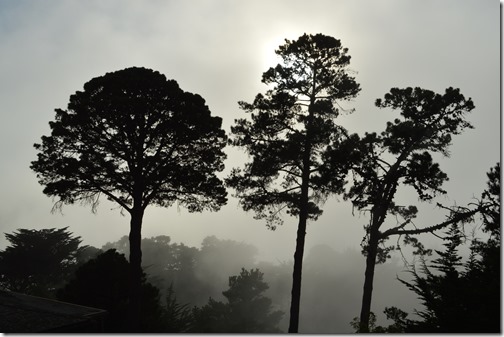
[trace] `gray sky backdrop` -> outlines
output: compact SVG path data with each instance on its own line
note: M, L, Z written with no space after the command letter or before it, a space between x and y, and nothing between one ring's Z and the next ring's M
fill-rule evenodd
M96 215L89 208L77 205L64 207L63 214L51 214L52 200L44 195L35 175L28 167L37 154L32 145L51 132L47 123L55 118L54 108L66 108L70 95L83 88L84 83L97 76L131 66L142 66L156 70L177 81L183 90L199 94L205 99L213 114L222 117L227 133L234 119L245 115L236 105L239 100L252 101L255 95L267 89L260 81L262 73L278 62L274 50L286 39L295 39L304 33L322 33L340 39L351 55L351 68L362 88L360 95L352 102L345 102L343 108L356 108L355 114L342 116L339 121L352 132L379 131L398 114L376 109L373 102L394 87L418 86L440 92L449 86L458 87L465 96L473 98L476 108L468 117L476 128L454 138L450 159L441 158L441 165L451 179L445 186L448 195L437 200L449 205L465 204L481 194L486 180L485 173L500 159L500 3L495 0L329 0L264 0L246 1L226 0L128 1L123 0L49 1L0 0L0 180L2 199L0 203L0 232L9 233L19 228L46 228L67 226L87 244L100 247L108 241L114 241L129 232L129 218L121 215L116 206L103 200ZM144 221L143 236L170 235L174 241L198 247L205 236L209 235L251 243L260 249L260 258L276 261L291 260L294 250L297 219L287 217L284 225L273 232L239 208L237 199L230 197L228 204L216 213L190 214L183 209L148 208ZM323 242L338 250L359 249L366 217L352 214L351 204L331 198L324 207L324 215L316 222L308 225L307 248ZM433 203L422 206L417 225L443 221L443 213L436 210ZM246 157L241 151L229 148L225 174L234 166L242 165ZM406 204L418 202L413 191L400 191L398 203ZM5 248L6 240L1 236L0 249Z

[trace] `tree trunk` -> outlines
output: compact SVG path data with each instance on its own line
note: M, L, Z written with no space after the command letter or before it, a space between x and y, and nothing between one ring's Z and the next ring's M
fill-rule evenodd
M294 257L294 261L293 280L291 296L290 320L288 332L291 333L298 333L300 303L301 291L302 268L306 231L307 216L306 213L308 212L302 212L306 214L304 216L300 215L297 233L296 246Z
M314 112L314 108L316 100L316 85L317 69L313 67L312 89L306 125L306 136L304 140L304 148L302 160L301 191L299 207L299 219L296 242L296 247L294 257L294 261L293 280L291 296L290 321L288 331L290 333L297 333L299 324L300 299L301 295L302 267L304 251L307 222L309 214L308 208L309 206L309 187L311 166L312 140Z
M308 211L309 201L309 186L311 162L310 158L312 146L311 142L312 122L313 118L312 103L310 106L307 127L307 132L303 157L303 166L301 186L301 191L299 209L299 218L294 259L293 281L292 288L291 297L290 320L288 332L291 333L297 333L299 324L300 298L301 294L302 266L303 260L305 241L307 221L309 213Z
M141 234L142 222L144 211L141 207L134 207L131 213L129 241L130 245L130 275L129 312L130 332L140 332L141 300L141 286L142 272L141 263L142 259L141 244Z
M371 308L373 285L374 273L375 269L377 252L378 240L378 231L374 231L372 230L370 234L370 238L367 250L366 264L365 277L360 318L359 332L364 333L369 332L369 323Z

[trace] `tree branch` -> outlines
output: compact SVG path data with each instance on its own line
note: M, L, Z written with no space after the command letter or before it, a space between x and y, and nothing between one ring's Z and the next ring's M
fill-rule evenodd
M100 192L104 194L116 202L123 208L127 210L129 212L131 212L132 209L119 198L110 192L100 187L97 187L97 188Z
M444 228L452 224L465 220L469 218L477 213L482 211L481 206L476 209L468 212L460 213L455 214L452 218L446 221L439 224L423 228L411 230L400 230L410 221L408 221L397 227L393 228L381 233L380 238L384 239L389 237L392 235L412 235L424 233L433 232Z

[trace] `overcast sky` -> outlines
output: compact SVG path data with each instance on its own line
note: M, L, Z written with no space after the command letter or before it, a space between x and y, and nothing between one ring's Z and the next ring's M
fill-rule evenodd
M51 214L52 200L44 195L35 175L28 167L37 157L32 145L51 132L47 123L55 118L54 108L66 108L70 96L92 78L131 66L142 66L156 70L177 81L183 90L199 94L205 99L213 114L223 118L223 126L227 132L234 119L244 115L236 103L241 100L252 101L255 95L267 89L260 81L262 73L278 62L273 51L286 39L295 39L304 33L322 33L340 39L351 55L351 66L363 90L354 101L344 103L344 108L356 108L355 114L341 117L340 122L352 132L379 131L397 114L376 109L373 102L394 87L418 86L440 92L449 86L458 87L465 96L473 99L476 107L468 118L476 128L454 138L450 158L441 160L441 166L451 179L445 186L449 196L439 199L447 205L465 204L482 192L486 179L485 173L500 159L500 49L499 2L495 0L350 0L310 1L284 0L226 1L222 0L132 1L93 0L79 1L14 1L0 0L0 132L1 174L0 231L7 234L19 228L46 228L67 226L87 244L100 247L108 241L114 241L129 233L129 218L121 215L116 206L103 200L96 215L89 208L77 205L64 207L63 214ZM285 225L272 232L238 207L238 201L230 196L228 204L218 213L189 214L183 209L148 208L144 219L143 236L170 235L174 241L196 246L208 235L252 243L259 248L261 257L276 261L290 260L294 252L296 219L286 218ZM331 199L326 203L324 215L307 229L307 248L325 242L336 249L359 248L363 233L364 216L353 216L350 204ZM431 204L421 208L418 224L442 221L443 217ZM227 149L226 173L234 166L242 165L246 157L236 149ZM398 203L417 203L414 193L404 190ZM7 242L1 235L0 250Z

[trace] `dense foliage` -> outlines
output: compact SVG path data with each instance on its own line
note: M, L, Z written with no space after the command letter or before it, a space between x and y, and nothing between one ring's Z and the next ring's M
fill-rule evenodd
M55 290L63 285L73 273L78 265L91 257L93 253L91 247L81 246L81 237L75 237L66 227L59 229L54 228L37 230L20 229L10 234L4 234L10 245L5 250L0 252L0 285L9 290L38 296L53 297Z
M500 234L500 167L498 163L488 174L489 180L487 190L483 193L482 200L488 207L482 217L482 228L488 235L487 240L475 239L471 240L471 254L467 261L463 262L458 250L459 246L465 242L465 234L457 227L452 227L445 239L445 251L436 251L438 257L428 264L424 260L420 273L413 270L414 282L402 282L419 296L425 309L418 312L421 321L408 321L404 330L410 332L459 333L497 333L501 331L501 319L500 290L501 285Z
M129 213L136 207L144 208L149 204L167 207L177 202L192 211L198 211L204 208L217 209L225 202L226 191L214 173L222 170L225 155L222 151L227 138L221 128L222 118L212 116L202 97L182 90L175 80L168 80L161 73L145 68L127 68L92 79L84 85L84 90L71 95L67 110L56 109L55 121L49 123L52 131L50 136L42 136L42 144L35 144L35 148L39 151L37 160L32 162L31 168L36 172L45 194L56 197L59 203L89 202L95 207L101 194L116 202Z
M105 332L127 332L129 327L128 321L129 287L129 264L124 256L111 249L84 264L77 270L74 276L57 294L57 298L64 301L107 310L107 316L105 328ZM145 275L143 275L141 290L141 315L140 319L142 332L162 332L162 309L159 299L159 290L146 281Z

